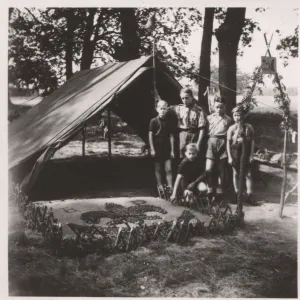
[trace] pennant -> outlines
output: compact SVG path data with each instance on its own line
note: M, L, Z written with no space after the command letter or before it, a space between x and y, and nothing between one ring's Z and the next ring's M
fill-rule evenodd
M155 27L155 13L153 13L153 14L149 16L148 20L144 27L144 29L146 29L148 31L154 31Z

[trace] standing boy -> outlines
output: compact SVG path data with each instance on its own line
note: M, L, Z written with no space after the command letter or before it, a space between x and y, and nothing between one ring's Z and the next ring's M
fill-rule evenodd
M240 164L242 153L242 143L245 142L244 152L246 162L245 169L246 186L247 190L247 200L251 205L256 205L256 203L252 197L252 180L250 164L253 162L254 146L254 132L253 128L250 124L244 123L244 114L240 108L237 107L232 110L233 117L235 124L229 127L227 134L227 145L228 161L231 166L232 164L233 172L233 181L235 192L237 195L239 184L239 180L244 180L244 178L240 178L239 171L240 173Z
M178 119L180 158L184 158L185 154L185 147L190 143L195 143L199 152L203 146L204 140L205 129L207 126L207 121L205 112L202 109L197 103L193 96L193 91L189 88L183 88L180 93L183 104L175 106L175 111Z
M151 155L154 159L155 170L155 174L157 182L159 195L164 195L166 191L169 197L172 192L172 173L171 158L174 158L174 132L176 129L176 123L170 115L166 114L168 109L168 102L161 100L157 102L157 108L158 116L154 118L150 121L149 130L149 142ZM163 176L164 172L166 175L167 187L165 192L164 185L164 180Z
M223 98L217 97L215 100L215 112L207 117L208 122L209 126L208 133L209 137L207 146L206 161L206 170L208 189L208 197L212 200L214 191L213 182L213 178L212 173L213 167L216 162L218 166L219 184L216 190L217 195L221 196L223 193L225 177L225 168L227 160L226 143L227 131L229 127L233 124L233 120L225 114L225 102Z

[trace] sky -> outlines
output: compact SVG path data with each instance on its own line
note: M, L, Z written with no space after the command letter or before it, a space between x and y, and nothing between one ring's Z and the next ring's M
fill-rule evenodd
M270 49L271 55L277 57L277 70L279 74L283 76L283 81L286 86L297 86L299 82L298 72L299 68L299 63L298 59L290 59L288 66L284 68L283 62L279 57L279 53L276 49L280 39L280 36L275 32L278 28L282 37L283 37L293 34L298 22L298 18L299 10L296 10L290 7L272 7L261 13L255 12L255 8L246 8L246 17L250 18L259 23L260 31L256 31L253 35L253 39L251 43L251 47L247 47L243 49L244 53L242 57L238 57L238 68L242 71L251 74L256 66L260 65L261 60L261 56L264 56L266 52L266 46L263 34L266 33L269 40L273 32L273 37ZM190 38L187 50L188 55L193 61L197 61L199 59L202 36L202 27L198 30L193 32ZM218 54L213 56L212 57L212 64L218 65ZM213 37L212 46L212 50L217 44L216 37ZM267 86L271 85L271 79L266 78L265 82ZM215 22L214 27L220 26Z

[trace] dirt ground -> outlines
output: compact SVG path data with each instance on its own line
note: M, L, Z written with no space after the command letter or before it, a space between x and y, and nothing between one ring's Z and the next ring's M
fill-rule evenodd
M96 254L76 258L52 256L39 234L26 229L24 242L16 243L13 237L15 231L24 231L24 222L14 206L10 202L9 235L9 296L42 296L157 297L218 297L297 298L297 212L298 208L297 193L293 194L285 205L284 218L278 218L281 181L281 172L263 168L261 175L268 186L256 181L254 189L259 206L255 207L245 206L245 226L235 230L231 235L215 235L193 238L185 245L153 242L146 247L142 247L135 251L108 256ZM138 197L149 196L156 197L155 184L152 162L147 156L140 154L140 147L144 144L134 136L124 133L113 138L113 161L109 162L107 156L107 141L100 139L87 141L87 157L81 158L81 144L78 139L61 149L43 170L31 196L35 200L61 201L67 199L110 198L113 202L115 197ZM289 176L290 185L297 179L294 174Z

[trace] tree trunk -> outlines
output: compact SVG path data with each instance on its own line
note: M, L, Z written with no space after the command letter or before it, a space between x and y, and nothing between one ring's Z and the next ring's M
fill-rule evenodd
M231 111L236 105L236 89L237 85L236 81L237 65L237 58L238 46L239 42L243 29L245 18L246 8L228 8L224 22L220 26L216 31L215 35L218 41L219 53L219 76L220 90L221 96L225 98L226 104L226 113L231 116Z
M66 65L66 79L68 80L73 74L73 70L72 66L73 62L73 55L74 35L74 31L75 27L74 16L72 9L67 9L67 10L65 14L67 30L66 41L65 55Z
M121 34L123 42L122 46L120 48L116 49L115 53L114 58L120 61L126 61L139 58L140 39L137 33L138 31L138 26L135 14L135 8L119 8L120 12Z
M94 41L91 41L91 37L93 33L94 27L94 17L96 13L97 9L93 8L89 8L86 10L90 13L89 14L86 19L86 26L84 34L83 49L82 48L81 66L80 64L81 70L82 70L90 69L91 63L92 65L94 51L95 49L95 45Z
M208 94L205 96L203 95L208 87L210 86L210 81L209 81L211 73L210 67L211 57L211 45L213 29L214 12L214 8L205 8L205 14L204 21L203 34L201 46L200 63L200 71L199 76L200 74L199 83L198 100L200 105L205 111L207 113L209 112L208 99Z

